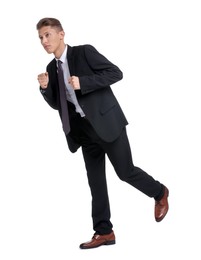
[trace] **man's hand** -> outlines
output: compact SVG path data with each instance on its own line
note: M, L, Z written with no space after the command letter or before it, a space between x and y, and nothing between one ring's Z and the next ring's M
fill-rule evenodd
M80 89L80 85L79 78L75 76L73 76L68 79L68 83L72 86L74 90L76 90Z
M46 89L48 85L49 79L48 72L44 72L46 73L42 73L38 75L38 78L37 78L40 85L42 89Z

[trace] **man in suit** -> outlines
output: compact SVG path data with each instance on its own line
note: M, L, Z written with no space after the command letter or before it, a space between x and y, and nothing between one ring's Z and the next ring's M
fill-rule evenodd
M36 25L41 43L47 53L54 54L54 58L47 66L46 72L39 74L38 78L41 93L48 104L53 108L59 111L68 145L71 152L76 152L79 147L81 147L87 172L88 181L92 197L92 212L93 228L95 232L91 240L80 245L81 249L95 248L104 245L108 245L115 244L115 236L110 218L110 209L105 170L105 156L107 155L115 170L119 178L136 188L143 193L151 198L154 198L154 209L155 219L158 223L166 216L169 207L168 202L168 188L138 167L134 166L130 147L126 131L127 120L110 86L116 82L122 79L123 75L120 69L101 54L91 45L83 45L71 47L64 42L65 33L59 20L52 18L43 18ZM62 65L63 77L65 88L65 102L66 108L62 107L59 71L60 62ZM63 121L68 121L67 131Z

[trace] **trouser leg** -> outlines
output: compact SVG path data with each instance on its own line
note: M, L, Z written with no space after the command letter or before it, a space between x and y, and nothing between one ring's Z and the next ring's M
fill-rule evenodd
M91 191L92 199L92 210L93 228L97 233L102 234L109 234L112 229L112 224L110 221L110 208L108 194L106 179L105 166L105 154L103 150L96 144L92 144L85 147L83 145L82 149L86 167L89 186Z
M78 114L74 112L71 117L71 135L75 140L81 144L82 148L83 157L85 162L85 166L87 171L88 183L90 188L92 199L92 212L93 228L96 233L103 234L107 234L111 232L112 228L112 224L110 221L110 208L108 194L106 178L105 167L105 153L98 143L100 139L95 132L88 120L81 118Z
M104 148L119 178L124 181L128 183L150 197L159 198L163 195L163 186L160 182L155 180L154 178L138 167L134 166L129 142L127 136L126 129L124 129L118 139L111 143L103 143Z

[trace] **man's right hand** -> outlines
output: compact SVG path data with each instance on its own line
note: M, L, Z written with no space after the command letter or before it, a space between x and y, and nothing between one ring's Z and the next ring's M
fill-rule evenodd
M37 78L40 85L42 89L46 89L48 85L49 79L48 72L44 72L46 73L42 73L38 75L38 78Z

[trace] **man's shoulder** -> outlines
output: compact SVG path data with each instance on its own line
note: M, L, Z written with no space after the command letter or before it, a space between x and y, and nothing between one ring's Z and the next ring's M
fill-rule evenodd
M89 44L84 44L80 45L74 46L69 46L68 51L68 57L74 56L75 58L77 57L81 58L82 57L87 58L85 57L90 57L96 53L97 54L98 52L93 45Z
M68 45L69 49L72 49L72 51L82 51L91 50L95 50L95 47L93 45L89 44L81 44L83 45L69 46Z

